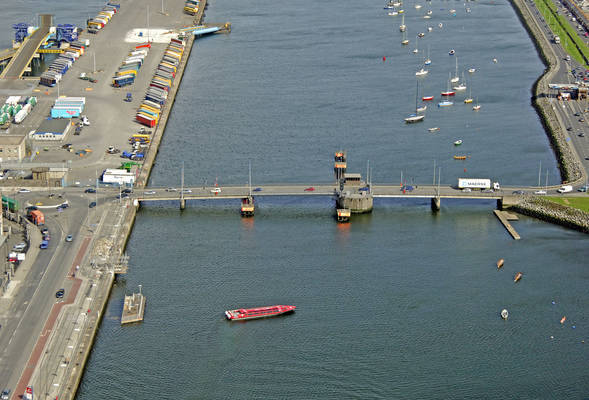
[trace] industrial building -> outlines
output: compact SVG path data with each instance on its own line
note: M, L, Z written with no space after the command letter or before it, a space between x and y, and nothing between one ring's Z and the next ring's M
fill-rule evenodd
M26 153L25 136L23 135L0 135L0 162L13 161L21 161L25 157Z

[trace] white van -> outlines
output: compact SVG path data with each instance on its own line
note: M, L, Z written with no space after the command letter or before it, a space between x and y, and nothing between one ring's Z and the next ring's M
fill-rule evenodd
M558 191L556 192L563 193L568 193L573 191L573 187L570 185L565 185L556 190Z

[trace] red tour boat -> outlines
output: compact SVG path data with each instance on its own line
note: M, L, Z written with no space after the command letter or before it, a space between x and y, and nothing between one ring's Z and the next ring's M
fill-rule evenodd
M287 313L294 312L297 306L289 305L275 305L273 306L260 307L256 308L242 309L231 310L225 311L225 315L228 320L235 321L247 320L254 319L270 317L281 315Z

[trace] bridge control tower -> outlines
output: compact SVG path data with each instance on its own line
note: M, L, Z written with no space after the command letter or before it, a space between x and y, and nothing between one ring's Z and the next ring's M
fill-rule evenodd
M349 213L355 214L371 212L373 207L373 197L370 189L370 185L362 181L360 174L354 173L347 173L347 160L345 151L339 151L335 153L334 164L334 170L336 182L338 186L335 193L337 213L339 218L341 213L345 210Z

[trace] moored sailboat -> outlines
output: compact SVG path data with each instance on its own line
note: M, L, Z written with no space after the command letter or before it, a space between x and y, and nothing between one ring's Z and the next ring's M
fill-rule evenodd
M404 119L406 123L414 123L423 121L425 117L425 115L421 114L417 114L422 111L425 111L425 109L421 110L418 106L418 99L419 85L419 81L417 81L416 84L416 88L415 109L415 113L410 115L406 118Z

